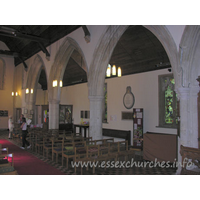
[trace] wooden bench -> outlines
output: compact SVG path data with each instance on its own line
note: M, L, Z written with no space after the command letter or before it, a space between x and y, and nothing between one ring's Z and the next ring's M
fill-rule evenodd
M199 175L200 173L200 149L188 147L181 145L180 148L180 153L182 157L182 165L181 174L184 175Z
M105 136L110 137L123 139L128 141L128 144L130 147L131 143L131 131L129 130L121 130L111 129L107 129L103 128L102 131L102 135Z

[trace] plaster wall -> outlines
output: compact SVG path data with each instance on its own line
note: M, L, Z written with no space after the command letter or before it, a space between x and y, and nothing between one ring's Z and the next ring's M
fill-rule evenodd
M123 76L120 78L116 78L106 79L108 95L108 123L103 123L103 128L115 129L124 130L131 130L131 137L132 139L133 127L133 120L122 120L121 115L122 111L127 112L132 112L132 109L127 109L124 107L123 100L124 95L126 92L126 87L131 85L132 92L135 97L135 103L133 108L144 108L144 133L148 131L155 132L172 134L176 134L178 130L174 129L160 128L156 126L158 126L159 115L158 104L158 76L163 74L167 74L170 72L166 69L151 72L136 74L127 76ZM88 97L88 92L87 83L71 86L61 88L61 99L60 104L65 105L73 105L73 116L75 124L79 124L81 120L80 115L81 110L90 110L90 103ZM89 121L89 119L82 119L85 121Z
M107 84L108 98L108 123L103 123L103 128L117 129L122 130L131 130L131 141L132 143L133 129L133 120L122 120L122 112L132 112L133 108L144 108L143 129L143 133L150 132L154 132L172 134L176 134L178 130L174 129L161 128L157 127L159 123L159 109L158 86L158 76L163 74L167 74L169 73L167 69L163 69L165 70L161 70L126 76L122 76L121 78L108 79L106 80ZM131 85L131 90L134 95L135 99L135 104L132 109L126 109L123 103L123 98L126 92L126 87Z
M88 97L88 90L87 83L83 83L83 84L74 85L74 86L63 87L61 90L61 99L60 104L63 105L73 105L73 114L74 124L78 124L81 122L80 111L89 111L90 109L90 103ZM89 121L89 119L82 119L85 121Z
M177 47L177 51L179 51L179 45L181 41L181 38L183 34L185 27L185 25L166 25L166 27L169 31L172 36Z
M7 57L0 55L0 59L4 62L5 66L4 81L4 85L3 90L0 90L0 110L7 110L8 112L8 117L0 117L0 129L7 129L8 127L8 119L10 115L13 115L13 101L15 97L12 97L11 94L13 90L13 86L14 70L15 66L14 65L14 59L11 57ZM0 49L4 50L8 50L8 49L4 43L0 42Z
M37 89L36 97L36 101L35 105L48 105L48 94L47 90Z

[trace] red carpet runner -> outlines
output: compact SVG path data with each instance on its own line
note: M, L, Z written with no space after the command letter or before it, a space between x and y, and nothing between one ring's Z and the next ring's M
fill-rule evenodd
M37 158L31 154L27 151L22 149L8 141L4 139L0 139L0 143L1 143L3 148L7 147L9 152L10 153L14 153L14 167L17 171L19 175L66 175L52 166L48 164Z

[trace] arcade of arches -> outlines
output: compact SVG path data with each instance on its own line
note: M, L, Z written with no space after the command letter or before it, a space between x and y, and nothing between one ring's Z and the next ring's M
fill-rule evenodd
M15 67L12 58L0 57L1 68L5 70L3 80L4 90L0 89L0 94L4 96L1 105L1 110L8 110L9 114L13 115L15 119L17 118L15 110L21 108L26 117L30 117L30 111L35 110L38 105L48 105L49 111L49 118L48 129L59 129L59 105L73 105L73 119L74 123L80 123L80 111L85 110L90 110L89 127L90 136L96 139L102 139L102 127L114 129L132 130L132 123L121 120L121 111L127 111L123 106L122 98L117 102L120 93L123 99L126 87L131 85L136 100L134 106L144 108L145 115L144 126L144 131L160 132L172 134L176 134L177 129L163 129L158 127L158 100L157 96L158 92L158 76L164 74L168 73L167 68L153 72L146 72L123 77L123 71L120 80L116 78L107 80L105 78L106 70L115 47L121 37L128 27L124 25L120 26L87 26L91 34L91 40L88 44L82 36L80 28L48 47L51 51L51 56L49 61L41 51L26 61L28 68L26 72L21 64ZM200 58L200 26L149 26L143 26L153 33L161 43L167 54L172 68L172 72L175 80L175 90L180 101L180 135L178 138L178 152L181 144L190 147L198 148L199 129L198 124L199 115L198 111L199 105L198 95L199 91ZM52 87L53 80L62 80L69 61L75 51L82 56L83 70L87 77L87 82L73 86L59 87ZM104 83L108 82L108 124L102 124L102 114L104 94ZM38 82L42 71L46 76L47 90L42 90ZM7 119L0 119L0 129L6 128ZM19 96L11 99L11 91L18 91ZM32 88L34 92L26 95L25 88ZM6 45L0 41L0 48L7 49ZM153 103L146 101L147 97L151 96ZM178 153L178 160L181 161L181 155ZM154 119L150 119L150 114L154 116ZM40 117L43 123L43 116ZM139 85L143 85L140 90ZM40 120L34 118L33 120ZM112 42L108 42L112 39ZM143 92L138 91L143 90Z

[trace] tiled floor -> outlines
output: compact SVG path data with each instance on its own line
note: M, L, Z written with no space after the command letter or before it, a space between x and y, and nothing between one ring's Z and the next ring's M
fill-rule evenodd
M136 155L134 159L127 160L127 162L121 161L119 161L119 163L114 162L106 165L107 167L105 168L97 167L96 166L94 175L173 175L177 172L175 168L165 168L157 166L153 166L148 164L148 161L144 161L142 158L142 155ZM59 163L55 163L55 162L51 160L51 155L47 158L40 154L30 149L31 150L26 150L24 151L28 151L33 155L52 166L56 167L58 169L63 172L67 175L74 175L74 174L80 175L81 173L80 167L78 168L77 169L76 173L74 172L74 168L70 167L69 169L66 168L61 165L61 157L58 162ZM21 145L21 140L18 138L8 139L8 131L0 131L0 139L7 139L14 144L20 147ZM93 175L93 173L92 168L87 171L84 167L82 173L84 175ZM65 166L65 162L64 165Z

